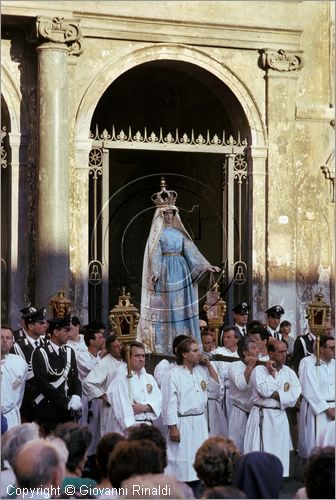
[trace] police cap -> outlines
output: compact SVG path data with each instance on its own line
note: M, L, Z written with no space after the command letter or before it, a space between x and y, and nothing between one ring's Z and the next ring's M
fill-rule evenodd
M232 312L233 310L236 314L240 314L243 315L248 314L250 307L246 302L242 302L240 303L239 303L232 308Z
M44 322L45 320L45 316L46 310L47 309L43 308L37 310L34 308L30 308L33 310L27 314L23 317L24 320L26 325L30 324L31 323Z
M69 328L69 330L71 326L70 319L70 315L68 315L64 317L57 317L49 319L48 320L49 325L49 329L51 332L56 329Z
M285 312L281 305L275 305L266 310L265 313L269 316L276 318L280 318Z

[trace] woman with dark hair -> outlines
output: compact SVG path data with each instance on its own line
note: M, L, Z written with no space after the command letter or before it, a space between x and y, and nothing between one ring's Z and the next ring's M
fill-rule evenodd
M102 493L107 489L111 489L112 486L109 480L108 475L108 463L110 454L112 453L118 443L127 439L125 437L118 433L111 432L104 435L100 440L97 446L96 459L97 466L100 473L101 477L100 481L97 487Z
M138 441L146 439L154 443L161 451L163 468L167 467L167 449L166 440L163 436L159 428L154 425L149 425L145 423L141 423L127 428L126 431L127 439L130 441Z
M81 477L87 458L87 450L90 444L92 437L92 435L88 428L82 426L74 422L68 422L63 424L58 425L55 430L54 435L64 441L69 453L66 465L65 477L61 486L61 493L67 493L65 489L68 486L73 486L75 490L80 490L80 486L94 487L97 483L93 479Z
M125 441L119 442L110 456L108 464L108 476L113 488L119 489L123 481L134 475L139 475L151 473L154 474L160 474L164 472L164 467L162 461L162 452L154 443L145 439L138 441Z
M320 498L327 499L335 499L335 447L327 447L325 448L315 448L311 455L309 457L304 470L304 481L305 487L298 490L295 497L297 499L316 499Z

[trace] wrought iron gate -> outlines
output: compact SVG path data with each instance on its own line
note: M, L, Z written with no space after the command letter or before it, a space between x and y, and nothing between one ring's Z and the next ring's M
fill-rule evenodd
M169 132L164 134L162 127L157 135L155 132L148 133L146 129L142 132L137 131L134 135L130 126L127 132L120 130L118 134L113 126L110 134L106 129L100 133L97 125L94 133L91 133L92 147L89 157L89 239L90 243L89 254L89 318L107 317L110 305L108 301L108 260L109 256L108 239L104 237L108 229L109 211L109 149L125 149L198 153L223 154L222 171L222 213L227 235L223 237L222 253L223 271L221 287L222 295L227 303L229 312L235 300L248 299L250 286L249 253L250 243L248 182L247 139L226 137L224 132L210 136L209 130L205 136L200 134L196 135L192 129L190 136L177 130L173 133Z

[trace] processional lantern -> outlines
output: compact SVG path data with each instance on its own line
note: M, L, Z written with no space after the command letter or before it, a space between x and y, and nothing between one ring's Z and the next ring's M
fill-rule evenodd
M203 307L206 313L208 321L208 325L214 329L215 333L216 342L216 346L218 346L219 336L219 329L223 324L224 320L224 316L226 312L226 305L225 301L221 298L220 293L218 289L218 283L215 283L207 293L207 297L205 305Z
M62 318L70 314L71 308L71 301L65 297L64 291L61 290L53 297L49 300L48 305L50 308L51 312L51 316L54 318Z
M128 376L131 377L130 362L130 346L131 342L135 341L137 336L137 328L139 320L139 311L131 302L130 292L126 293L126 288L122 286L122 294L119 296L118 303L110 312L109 319L111 325L119 341L122 342L126 352L126 357L128 368Z
M331 307L327 303L323 301L324 295L322 289L318 293L314 295L314 299L308 305L306 310L308 322L310 330L316 337L316 364L320 366L320 337L324 330L324 327L330 318L331 314Z

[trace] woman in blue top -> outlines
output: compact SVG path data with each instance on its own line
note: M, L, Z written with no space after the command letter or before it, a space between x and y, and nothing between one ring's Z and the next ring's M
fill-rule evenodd
M147 350L166 354L172 354L172 341L178 335L186 335L194 337L201 345L199 322L198 293L198 282L205 272L219 272L220 268L211 265L198 250L184 226L180 218L178 210L175 204L177 196L176 191L166 191L164 178L161 182L161 191L152 196L156 208L145 250L143 268L141 306L141 313L138 330L138 336L145 345Z

